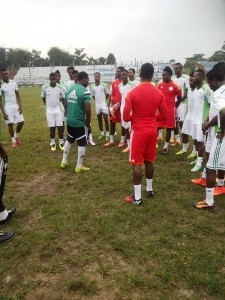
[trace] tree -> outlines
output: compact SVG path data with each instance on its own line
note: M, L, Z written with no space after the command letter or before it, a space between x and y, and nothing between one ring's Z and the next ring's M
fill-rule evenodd
M203 57L205 56L204 55L206 54L193 54L193 55L192 59L198 62L201 61L203 61L207 59Z
M55 46L50 48L47 54L48 54L50 63L53 65L57 66L57 65L67 66L71 64L73 60L73 59L72 55L68 52L59 48Z
M41 63L41 58L40 54L41 56L41 51L37 51L36 49L32 49L31 54L31 60L32 66L39 66L41 65L40 61Z
M221 48L221 50L215 51L213 55L211 57L210 56L208 60L211 61L225 61L225 41L223 45Z
M97 60L95 59L91 56L92 57L86 57L87 64L92 65L96 65L97 64Z
M32 58L32 53L27 50L16 48L17 49L9 48L11 49L7 49L7 62L8 66L11 66L11 68L27 67L30 63Z
M80 65L85 64L85 57L88 55L85 53L83 53L85 49L86 48L79 48L81 49L75 48L74 57L74 64L76 65Z
M109 53L106 60L106 64L108 64L112 65L116 64L116 59L113 53Z
M188 57L190 58L185 58L186 60L184 64L184 68L187 70L185 71L194 72L195 69L198 62L199 61L194 60L193 57Z
M99 57L97 60L97 64L100 65L105 65L107 60L107 59L103 57Z
M170 59L169 62L171 64L175 63L177 61L174 59Z
M0 67L7 67L5 66L6 62L7 56L6 48L0 47Z

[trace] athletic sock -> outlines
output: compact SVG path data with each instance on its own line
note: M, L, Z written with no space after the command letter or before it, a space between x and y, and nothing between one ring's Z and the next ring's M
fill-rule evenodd
M104 136L104 131L100 131L101 136Z
M141 184L137 185L134 185L135 199L136 200L140 200L141 198Z
M207 177L206 168L204 166L204 170L203 170L201 178L206 179Z
M187 152L188 144L189 143L183 143L183 149L186 153Z
M171 138L174 138L174 131L171 131Z
M218 179L217 186L221 187L224 186L224 179Z
M161 129L159 130L158 131L158 136L162 138L162 129Z
M106 136L109 136L109 132L106 132Z
M123 144L125 140L125 136L121 136L121 138L120 142L123 142Z
M63 139L59 139L59 144L61 144L59 145L64 144L64 140Z
M199 166L202 166L203 161L203 157L198 157L197 159L197 163L195 163Z
M130 146L130 139L127 139L127 144L129 148Z
M153 189L152 185L153 179L147 179L146 177L146 190L149 191L153 191Z
M197 152L196 147L197 146L193 145L193 149L192 152L196 154Z
M16 143L16 141L15 137L11 137L12 143L12 144Z
M67 158L71 148L72 144L67 141L66 141L64 145L63 157L62 161L63 163L67 163Z
M93 142L93 137L91 132L89 135L89 142Z
M14 132L14 138L18 138L18 135L20 135L16 132Z
M206 203L209 205L213 205L214 203L214 188L207 188L206 186Z
M78 152L77 163L76 168L81 168L83 160L85 155L86 147L82 147L78 146Z
M114 143L114 135L110 135L110 143Z
M51 139L50 146L57 144L55 143L55 139Z
M168 149L169 144L170 143L166 142L165 141L164 148L167 148Z
M176 137L175 138L176 142L180 142L180 138L179 134L174 136Z

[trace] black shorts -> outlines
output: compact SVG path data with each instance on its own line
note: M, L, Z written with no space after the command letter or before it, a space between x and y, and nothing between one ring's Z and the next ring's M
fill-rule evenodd
M79 146L83 147L87 145L87 138L86 134L85 127L74 127L67 125L67 141L70 143L74 143L75 139L77 142L78 146Z

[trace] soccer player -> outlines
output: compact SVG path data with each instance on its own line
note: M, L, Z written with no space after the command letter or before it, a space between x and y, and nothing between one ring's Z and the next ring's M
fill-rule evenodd
M212 92L207 84L204 83L204 72L199 69L194 72L194 73L193 77L196 88L194 92L193 111L193 140L196 140L197 149L198 153L197 161L195 165L191 170L193 172L199 171L202 169L203 157L205 149L205 144L204 146L205 138L205 137L202 130L202 125L206 119L207 115L208 117L209 109L212 99Z
M73 76L74 67L71 66L67 68L67 72L69 76L69 80L66 80L65 83L65 87L66 91L73 83L74 85L74 74Z
M55 136L56 126L58 130L59 143L59 147L62 151L64 149L63 130L63 125L64 119L61 106L63 105L65 110L65 94L64 90L61 85L57 84L56 81L56 74L54 73L50 73L49 78L50 82L43 85L41 95L43 101L46 106L46 111L47 123L50 130L50 140L51 138L50 146L52 151L56 151L56 145Z
M187 153L188 143L188 136L192 136L193 134L193 115L194 95L196 86L194 82L193 76L193 72L191 75L190 73L189 83L190 87L189 85L187 96L188 100L188 109L182 128L182 150L181 150L175 154L177 155L181 155ZM195 143L194 142L192 153L187 157L190 158L195 158L195 157L197 154Z
M102 116L103 118L105 123L106 135L106 141L109 141L109 127L108 112L108 108L106 102L109 96L109 92L108 89L107 84L101 82L101 76L99 72L95 72L94 77L94 79L95 83L91 85L91 94L95 101L96 114L97 116L100 133L99 139L103 138L105 135L103 128L103 127Z
M110 105L109 109L110 113L110 141L109 141L103 146L106 147L114 146L114 138L116 123L121 123L120 107L121 101L121 95L118 87L121 82L122 82L121 77L121 73L123 69L124 71L124 67L121 66L116 68L116 78L117 79L112 82L112 91L110 101ZM121 127L122 129L121 140L118 146L120 148L124 147L125 132L123 128Z
M8 70L4 69L1 70L2 83L0 89L0 106L3 116L6 121L7 126L8 124L8 129L12 142L12 147L15 148L22 143L20 141L18 136L21 131L24 124L24 118L22 112L22 103L17 84L14 80L9 79L9 74ZM13 128L13 124L16 124L16 128L15 133Z
M88 86L89 78L87 72L80 72L78 75L78 82L70 87L66 92L67 106L67 140L64 147L63 158L61 164L61 168L65 168L68 164L67 161L68 155L71 149L72 144L76 139L78 146L78 151L77 164L75 168L75 173L85 172L91 169L86 167L82 164L85 155L87 143L86 128L90 129L91 113L91 93L85 88Z
M129 160L133 167L134 196L129 196L125 198L126 202L138 205L142 205L141 185L142 173L141 166L144 161L145 166L146 182L147 186L146 188L148 196L151 197L154 195L152 184L153 180L153 161L155 161L156 155L157 128L156 113L157 109L159 111L161 119L165 119L167 110L163 94L155 87L151 83L154 71L152 64L146 63L142 65L140 72L140 84L128 93L123 113L123 118L126 122L131 121L131 132L130 155Z
M224 73L221 69L215 68L208 72L207 76L207 80L210 87L214 92L214 96L215 106L218 112L217 119L219 129L216 137L215 138L210 152L209 159L206 166L207 173L206 182L206 199L202 201L193 203L193 206L197 209L210 209L214 208L214 189L216 182L216 171L219 170L225 171L225 94ZM217 123L215 121L214 125ZM205 128L207 129L207 125Z
M166 138L163 150L163 154L167 154L168 153L168 149L171 136L171 130L175 129L176 123L176 119L175 114L176 108L180 105L182 98L181 91L179 87L171 80L172 75L172 71L170 67L166 66L163 70L162 76L163 82L162 82L158 85L158 89L162 91L162 92L165 96L165 98L167 109L167 118L164 126L163 127L163 122L159 122L158 124L158 128L160 129L164 127L166 128ZM177 102L176 100L177 97Z
M130 148L130 135L128 127L127 129L128 123L124 121L123 116L123 112L125 104L125 99L128 93L133 87L132 83L129 81L128 80L128 71L124 69L121 73L121 77L122 83L119 84L119 90L121 94L121 104L120 108L121 116L121 120L122 126L124 129L127 142L127 147L122 152L127 153L125 152L129 152Z
M73 70L72 73L74 83L77 83L78 78L77 80L79 72L78 70Z
M2 198L3 198L5 185L7 173L8 161L8 156L0 142L0 225L5 225L15 213L16 212L16 208L13 208L9 210L6 210ZM0 236L2 236L1 233Z
M139 80L135 79L135 70L133 68L129 68L128 71L129 82L131 83L133 87L137 86L140 82Z

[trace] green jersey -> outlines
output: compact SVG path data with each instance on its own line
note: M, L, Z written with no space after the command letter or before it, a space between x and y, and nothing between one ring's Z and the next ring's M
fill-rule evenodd
M72 85L68 88L66 92L67 108L67 124L72 127L83 127L86 125L85 104L90 104L91 102L91 93L82 85L78 83Z

